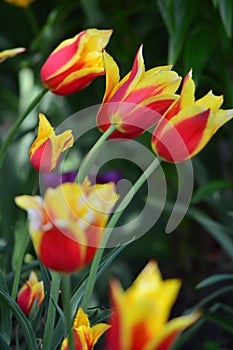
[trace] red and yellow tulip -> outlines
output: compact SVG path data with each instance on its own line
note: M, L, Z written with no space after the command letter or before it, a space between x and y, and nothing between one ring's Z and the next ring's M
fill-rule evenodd
M55 94L62 95L68 95L76 92L86 87L97 77L105 74L102 57L102 51L108 43L113 30L107 30L87 29L70 39L63 41L50 55L44 64L41 69L41 80L44 85Z
M74 138L71 130L67 130L61 134L57 136L55 134L54 129L50 124L46 117L40 112L39 117L38 135L36 139L33 143L30 149L29 153L30 157L30 161L35 170L40 171L46 173L51 172L57 167L62 152L68 148L73 146Z
M177 297L181 284L180 280L176 279L171 279L163 280L156 262L150 261L127 291L123 291L118 281L113 281L111 285L111 294L113 310L113 314L110 321L111 327L107 335L107 350L168 350L177 338L181 331L195 322L201 314L197 312L184 316L168 320L171 309Z
M44 298L44 286L43 281L38 281L37 274L33 271L31 271L29 278L24 284L21 288L18 293L17 300L18 305L19 305L24 313L24 314L29 315L32 307L35 301L37 301L39 307L42 303Z
M29 196L25 195L16 197L16 204L28 212L29 220L29 230L34 246L36 253L44 265L50 269L61 272L72 272L84 266L91 261L100 243L104 229L108 219L110 211L118 199L118 195L115 192L115 184L111 182L103 185L98 184L91 186L89 181L86 178L82 185L75 183L64 183L55 188L48 188L45 193L44 199L38 196Z
M10 49L5 50L0 52L0 63L1 63L7 59L15 56L26 51L26 49L21 47L18 48Z
M110 326L108 324L102 323L97 324L92 327L90 327L90 323L88 317L88 315L83 312L82 308L79 308L74 321L73 328L75 348L75 350L92 350L94 349L94 345L96 344L98 340L105 331L108 330ZM64 339L61 348L61 350L69 350L68 343L68 338Z
M155 128L152 139L152 147L156 154L163 159L169 162L182 162L198 154L207 144L218 129L228 121L233 118L233 110L226 110L220 109L223 102L223 96L216 96L211 91L203 97L195 101L194 90L195 92L195 85L192 79L190 71L185 78L182 87L180 98L174 102L166 112L163 117Z
M142 45L137 52L131 72L129 73L120 81L118 67L114 60L105 51L103 56L106 73L106 91L100 108L97 117L97 125L102 132L106 131L112 123L118 129L110 136L113 137L133 138L139 135L152 126L159 120L161 116L178 97L175 93L179 86L181 81L176 72L171 71L172 66L164 66L158 67L145 71L145 67L142 52Z

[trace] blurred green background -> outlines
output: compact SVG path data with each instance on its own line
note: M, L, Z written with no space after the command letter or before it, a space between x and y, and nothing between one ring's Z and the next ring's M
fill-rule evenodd
M87 28L107 29L112 28L114 32L107 49L119 65L122 77L130 70L138 47L142 42L146 69L161 65L172 64L179 75L184 76L192 67L197 89L196 97L200 97L211 89L217 95L224 94L224 110L233 107L233 65L232 24L233 4L232 0L207 0L203 1L169 0L119 0L115 1L99 0L49 0L37 0L29 7L24 9L10 5L1 0L0 5L0 50L22 46L28 49L25 53L7 61L0 65L0 142L2 142L16 119L42 87L39 76L41 66L53 49L63 40L73 36ZM233 341L232 309L233 305L232 290L223 293L220 289L230 285L230 280L218 280L210 286L200 290L194 287L207 276L232 272L233 244L232 238L233 210L232 202L233 194L232 172L233 168L233 127L231 122L222 128L203 151L192 160L195 178L193 197L188 213L176 230L169 234L165 233L166 224L177 193L177 174L175 165L163 164L168 190L166 206L158 222L146 235L132 243L121 253L97 284L93 304L108 306L108 289L109 279L113 276L118 276L125 288L130 285L133 279L150 259L157 259L165 277L180 277L183 281L183 287L178 301L174 309L174 316L204 300L205 296L214 296L203 306L209 310L214 307L218 311L217 316L207 312L203 325L199 326L195 335L188 334L186 342L182 349L203 349L207 350L232 349ZM36 134L38 111L45 113L55 127L74 113L101 102L105 89L105 77L100 77L84 90L71 96L63 97L53 95L49 93L25 121L7 153L0 179L0 205L1 213L0 236L0 261L2 269L8 273L15 267L20 228L25 220L24 213L17 209L14 203L14 196L19 194L37 192L38 176L31 168L28 156L28 150ZM80 159L100 135L97 129L88 138L83 138L77 145L78 150L73 156L73 167L77 166ZM140 173L139 169L122 161L116 161L105 167L120 170L125 178L134 181ZM144 200L146 185L136 198L126 215L136 210ZM146 133L140 140L150 148L150 134ZM213 295L215 291L220 291L218 296ZM29 252L34 254L31 246Z

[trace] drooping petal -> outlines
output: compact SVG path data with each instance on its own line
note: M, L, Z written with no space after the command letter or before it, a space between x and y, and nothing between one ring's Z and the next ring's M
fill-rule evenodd
M1 63L7 59L15 56L26 51L26 49L22 47L18 47L20 48L8 49L0 52L0 63Z

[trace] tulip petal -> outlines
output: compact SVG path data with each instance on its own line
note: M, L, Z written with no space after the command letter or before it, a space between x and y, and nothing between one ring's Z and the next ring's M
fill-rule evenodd
M67 130L60 135L56 136L53 128L45 116L40 112L39 117L38 135L36 139L33 143L29 151L30 161L35 170L40 171L46 173L51 172L55 169L58 164L62 152L68 148L73 146L74 138L71 130Z
M153 96L165 94L174 93L178 88L182 79L178 76L176 72L172 71L164 71L155 75L151 75L148 77L145 75L137 85L136 87L125 100L125 102L137 103L141 103L147 96Z
M161 121L155 129L152 138L152 148L159 156L169 162L181 162L186 160L198 153L204 146L203 141L206 136L205 132L210 114L210 111L197 106L192 106L180 112L169 121L165 119Z
M194 313L184 316L173 319L166 324L166 325L157 338L152 339L152 340L147 346L142 349L144 350L169 350L171 346L175 341L179 335L182 331L190 326L194 323L200 318L201 314L200 312L194 312Z
M110 55L105 51L103 53L103 59L106 75L106 89L105 94L103 99L103 103L110 98L112 94L114 94L115 89L117 86L120 80L119 69L116 63Z
M223 96L215 96L211 90L210 92L203 97L199 99L195 102L195 105L198 106L206 108L210 108L213 113L217 112L221 106L223 102Z
M122 79L117 88L116 92L112 95L111 100L111 102L117 102L124 101L130 93L131 93L141 77L145 72L144 60L142 54L142 45L141 45L136 55L132 69L130 73L123 79Z
M110 325L103 323L99 323L101 324L97 324L92 327L93 335L93 345L95 345L100 337L110 328Z
M81 326L83 326L90 327L90 323L88 317L89 316L85 313L84 312L82 308L79 308L76 314L73 326L74 329L79 328Z
M26 51L26 49L21 47L12 49L5 50L0 52L0 63L1 63L7 59L15 56Z

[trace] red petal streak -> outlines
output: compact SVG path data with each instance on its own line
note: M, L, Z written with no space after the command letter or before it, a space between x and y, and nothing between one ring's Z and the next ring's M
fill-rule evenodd
M112 302L111 303L112 306L114 311L113 310L113 314L110 320L110 324L111 326L107 333L106 343L107 347L108 350L121 350L121 326L124 326L120 324L120 320L121 322L119 309L117 306L111 295Z
M122 120L119 126L121 130L117 130L112 133L109 138L112 139L119 138L123 138L130 139L140 135L160 120L161 115L154 110L150 108L144 106L127 103L121 102L123 103L111 103L103 104L100 109L97 116L97 125L102 131L106 131L112 123L111 122L111 118L115 115L117 115L119 120ZM161 110L163 108L159 102L157 105Z
M83 262L81 261L80 254L82 247L80 244L69 238L63 233L54 226L50 230L46 231L43 235L39 249L39 256L44 265L49 268L56 271L63 272L72 272L83 266Z
M118 102L123 100L127 92L127 90L130 86L130 85L133 81L137 75L140 68L138 66L138 58L140 51L140 49L139 49L135 58L133 66L130 74L129 77L121 86L115 93L112 97L109 102Z
M181 162L191 157L197 147L200 143L208 121L210 110L207 110L203 112L198 114L193 117L184 120L179 123L175 126L171 124L167 131L163 132L163 126L167 127L166 126L167 122L165 121L158 125L158 128L155 129L152 139L152 144L155 144L156 148L156 153L161 157L170 162Z
M149 333L147 328L145 324L146 321L135 325L133 328L132 333L132 342L131 349L136 350L140 350L144 348L147 343L151 338L151 334Z
M132 91L129 95L124 101L124 102L133 103L139 103L148 98L154 96L164 93L162 87L158 86L152 86L154 85L150 86Z
M173 345L173 344L177 337L179 333L179 332L175 331L177 332L170 333L167 337L166 339L162 340L163 341L152 350L169 350L170 346Z
M38 171L44 172L44 173L52 171L52 147L51 140L49 139L42 144L33 152L31 156L30 161L34 169Z
M22 292L20 292L17 298L17 302L20 307L25 315L29 315L32 305L33 301L31 299L30 301L31 295L31 289L28 285Z
M175 100L171 100L167 99L169 100L160 100L153 102L149 103L144 107L150 108L156 112L162 115L166 112L167 109L171 106L174 101Z
M72 59L75 54L77 53L78 47L80 40L86 33L86 30L78 35L75 41L68 45L67 45L55 52L52 52L42 67L41 70L40 74L42 82L44 83L53 75Z
M66 77L68 77L72 72L77 71L76 67L72 67L72 68L68 70L60 75L46 82L46 84L53 92L54 93L58 95L65 96L79 91L88 86L96 77L100 76L105 75L105 72L97 73L91 73L87 75L80 78L77 78L67 83L62 83Z

